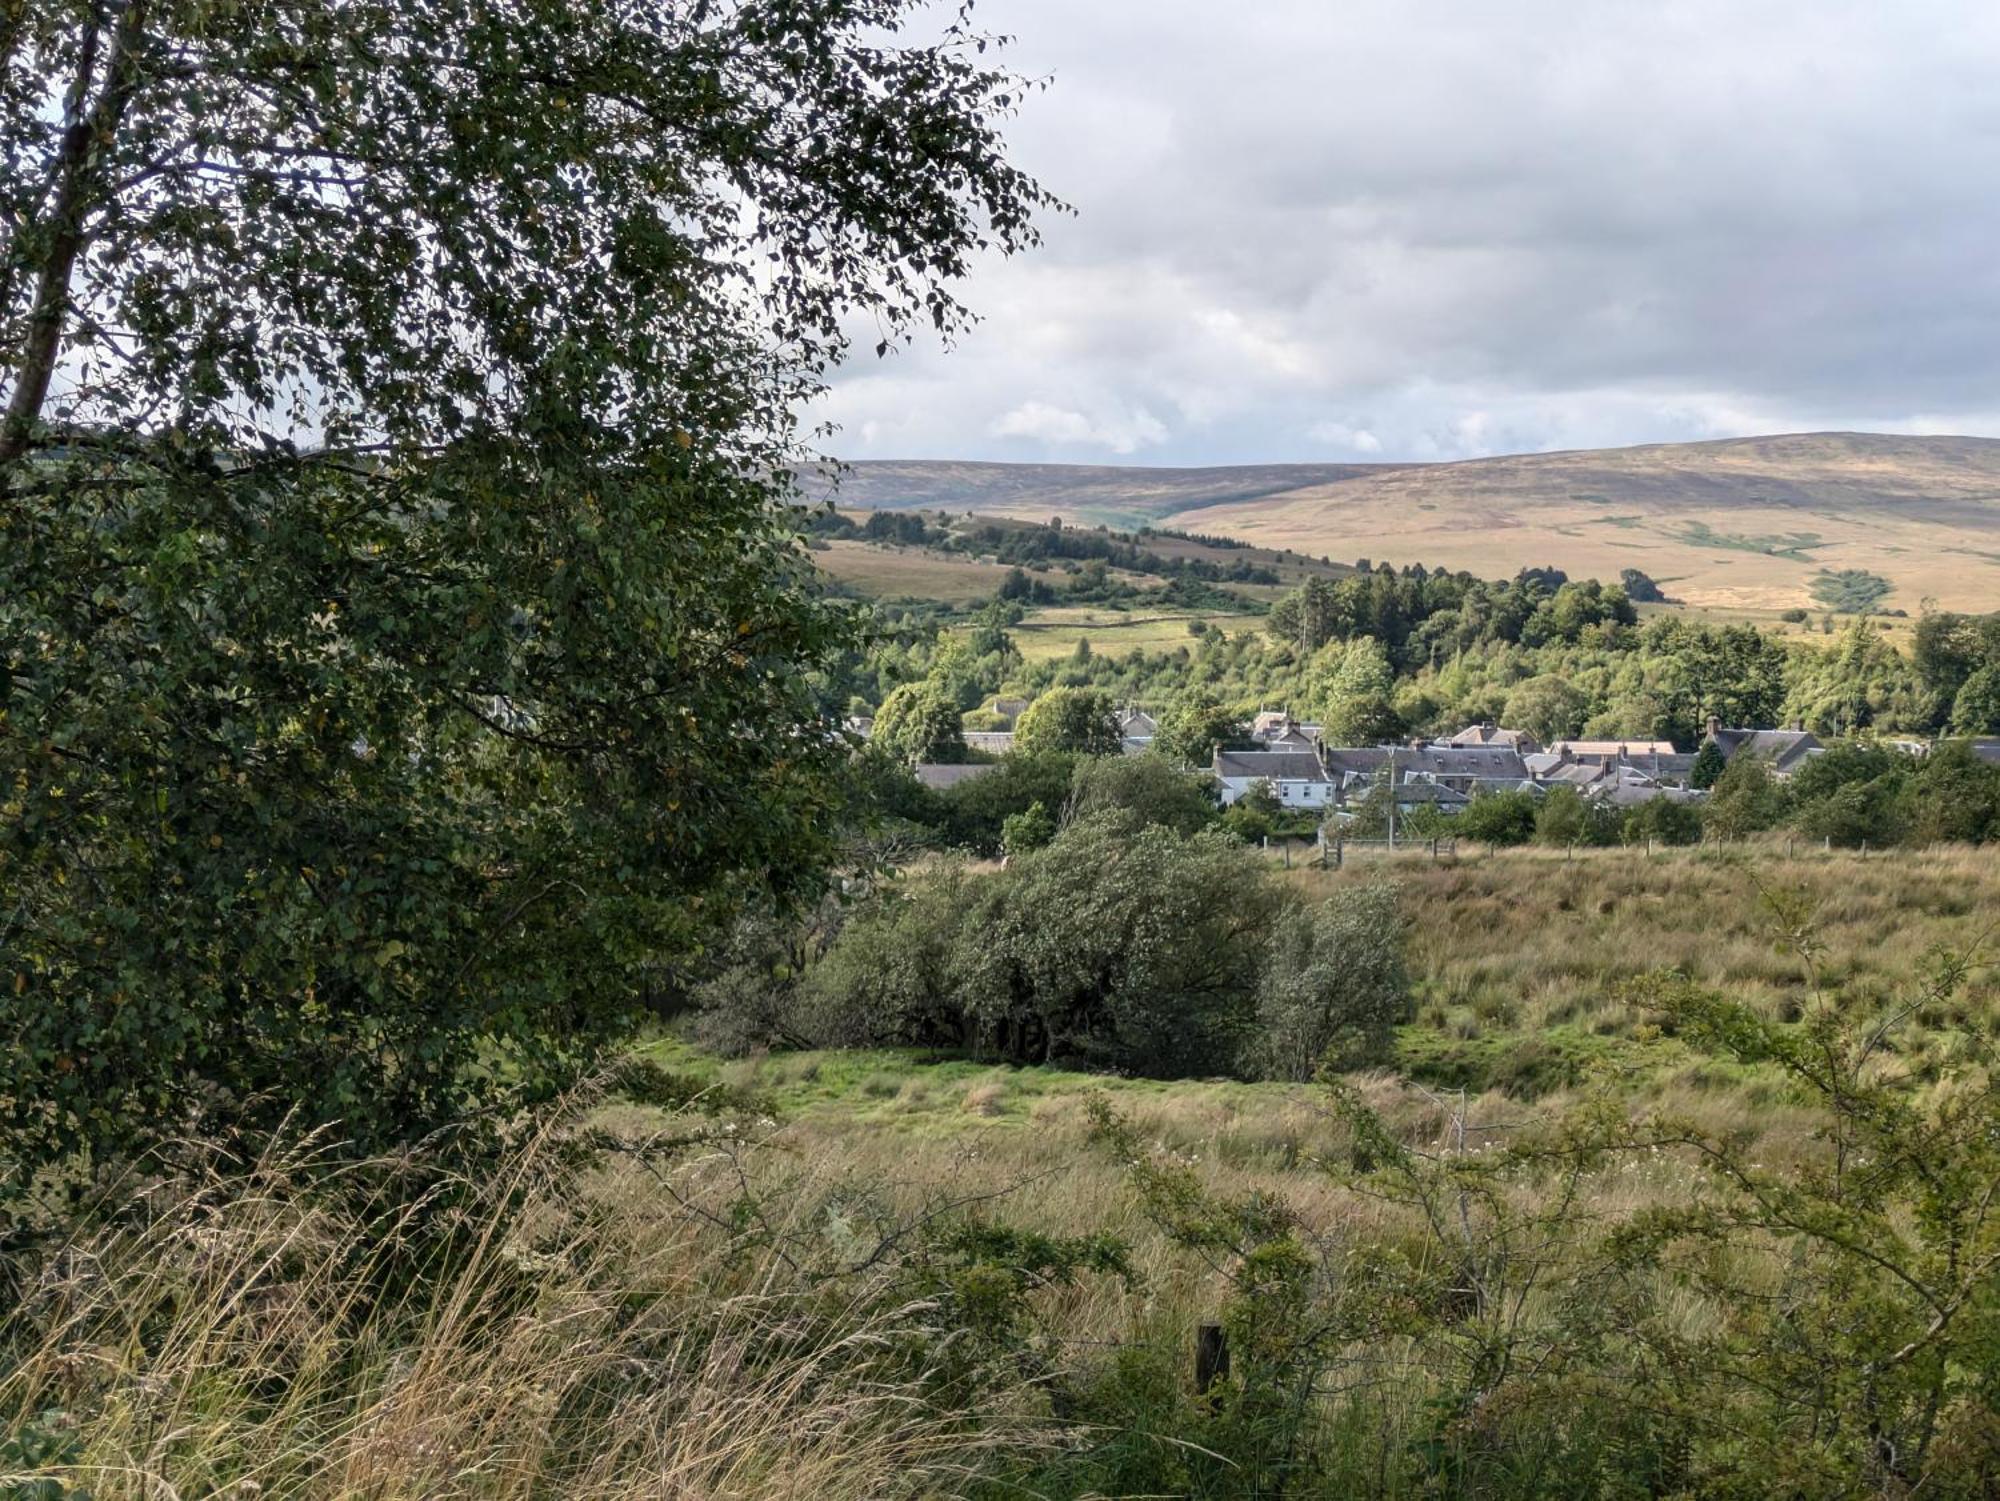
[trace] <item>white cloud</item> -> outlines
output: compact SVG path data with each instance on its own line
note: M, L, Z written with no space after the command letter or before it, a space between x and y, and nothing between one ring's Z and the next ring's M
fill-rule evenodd
M965 292L987 319L948 354L924 347L843 370L821 413L845 427L833 448L854 456L1073 457L1097 454L1198 463L1353 455L1418 458L1840 426L1998 431L1980 410L2000 383L2000 209L1976 188L2000 174L2000 9L1957 1L1685 0L1579 10L1571 0L1345 0L1262 0L1222 18L1203 0L979 0L981 24L1017 36L1016 65L1054 80L1013 126L1017 160L1079 209L1046 224L1047 246L1015 262L984 261Z
M1100 418L1040 401L1028 401L999 417L989 429L995 437L1030 439L1053 448L1082 447L1103 449L1120 456L1132 455L1143 447L1159 444L1167 438L1167 429L1150 413L1140 408Z

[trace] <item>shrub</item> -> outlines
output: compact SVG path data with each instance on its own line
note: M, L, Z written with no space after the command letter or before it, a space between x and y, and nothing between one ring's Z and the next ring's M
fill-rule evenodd
M1347 1068L1384 1061L1390 1051L1393 1026L1408 1019L1411 1001L1404 957L1404 928L1395 887L1385 884L1346 887L1317 906L1294 904L1284 909L1272 926L1259 993L1257 1037L1250 1054L1252 1071L1262 1078L1309 1079L1323 1062Z
M1084 758L1078 762L1064 816L1069 822L1108 812L1126 813L1141 823L1168 828L1187 835L1210 825L1217 818L1216 783L1205 775L1181 771L1163 756L1151 752L1134 756Z
M1508 790L1499 792L1482 792L1474 796L1456 819L1456 831L1471 840L1498 846L1510 846L1524 844L1534 837L1539 803L1535 794L1524 790Z

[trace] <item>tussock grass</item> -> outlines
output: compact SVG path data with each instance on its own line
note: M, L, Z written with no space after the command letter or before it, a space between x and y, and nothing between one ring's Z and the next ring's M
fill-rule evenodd
M35 1472L108 1501L204 1496L439 1498L850 1497L950 1494L1006 1425L990 1421L983 1436L931 1401L908 1355L911 1315L884 1274L850 1280L829 1300L774 1254L754 1255L625 1166L577 1177L556 1139L526 1143L494 1177L436 1179L412 1198L409 1164L378 1162L330 1170L313 1143L131 1189L29 1268L0 1344L0 1437L25 1435L54 1448L62 1462ZM0 1475L2 1495L27 1480Z

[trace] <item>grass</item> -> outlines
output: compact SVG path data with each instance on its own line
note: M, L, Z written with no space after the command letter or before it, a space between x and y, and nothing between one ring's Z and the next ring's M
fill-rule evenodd
M588 1130L626 1147L580 1169L575 1111L526 1136L498 1169L462 1178L392 1161L332 1169L313 1142L141 1181L18 1274L0 1339L1 1496L25 1481L10 1462L106 1501L171 1496L562 1498L1134 1494L1107 1483L1057 1482L1126 1441L1119 1430L1061 1418L1055 1393L1125 1380L1143 1356L1180 1382L1193 1326L1221 1315L1235 1268L1178 1247L1139 1209L1125 1165L1090 1143L1091 1100L1109 1099L1148 1154L1215 1194L1282 1201L1329 1266L1362 1249L1420 1245L1410 1211L1342 1183L1350 1140L1319 1085L1120 1079L883 1049L716 1058L668 1035L645 1051L733 1112L720 1123L622 1100L590 1106ZM1789 855L1781 844L1742 860L1697 851L1473 852L1452 866L1415 861L1291 875L1311 890L1389 874L1405 893L1417 1014L1398 1034L1394 1068L1353 1078L1403 1141L1429 1148L1449 1139L1453 1115L1529 1131L1597 1093L1743 1135L1772 1164L1814 1159L1818 1121L1775 1075L1694 1054L1618 994L1625 981L1673 965L1786 1018L1807 994L1799 959L1775 946L1760 891L1791 890L1814 912L1826 973L1861 1016L1888 1008L1935 944L1966 946L2000 918L2000 863L1985 851ZM954 1203L973 1218L1055 1235L1113 1234L1129 1243L1134 1281L1096 1274L1048 1283L1028 1299L1029 1354L969 1392L940 1396L957 1337L942 1335L917 1231ZM1373 1427L1338 1440L1383 1466L1339 1494L1446 1494L1399 1460L1431 1421L1429 1376L1393 1341L1370 1351ZM1599 1227L1686 1192L1686 1165L1661 1155L1622 1162L1589 1181L1588 1223ZM1991 955L1952 1012L1896 1039L1892 1060L1918 1079L1958 1022L2000 1008ZM1133 1395L1115 1422L1160 1421L1175 1443L1201 1440L1171 1392L1150 1410Z
M1028 662L1059 659L1074 655L1078 639L1088 639L1093 653L1121 656L1136 648L1151 652L1171 651L1174 647L1195 645L1188 626L1195 621L1233 633L1261 625L1261 616L1151 610L1140 600L1129 613L1102 607L1054 607L1033 612L1011 630L1016 644Z
M828 575L864 595L877 598L924 598L959 605L995 595L1010 570L1004 566L960 555L926 549L887 547L846 539L836 539L815 550L812 556Z

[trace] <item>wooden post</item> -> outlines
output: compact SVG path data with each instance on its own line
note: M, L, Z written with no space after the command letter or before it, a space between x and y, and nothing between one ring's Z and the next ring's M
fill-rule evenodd
M1216 1382L1227 1378L1230 1370L1230 1359L1225 1332L1221 1324L1203 1323L1198 1325L1195 1353L1194 1377L1196 1393L1205 1395Z

